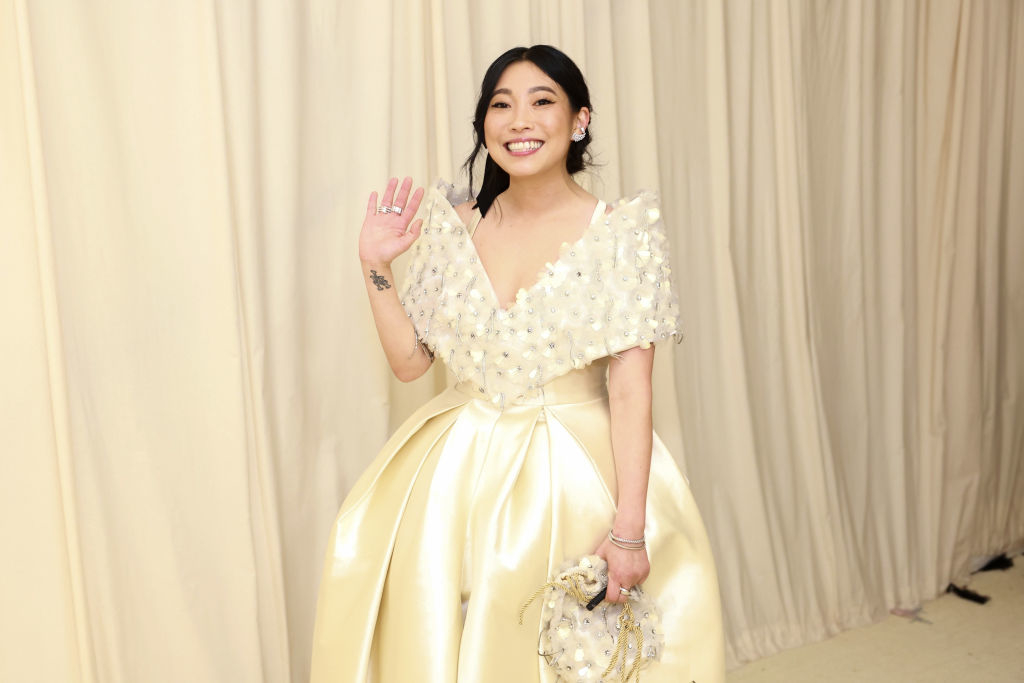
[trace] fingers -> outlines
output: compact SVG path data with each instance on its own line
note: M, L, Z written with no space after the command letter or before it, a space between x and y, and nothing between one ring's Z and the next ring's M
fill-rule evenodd
M616 603L620 602L624 596L619 592L620 583L613 577L609 575L606 594L605 601L611 603Z
M369 197L366 214L366 218L370 218L371 216L375 214L377 205L377 195L376 191L372 191Z
M409 219L416 213L424 195L424 188L418 188L412 195L410 201L410 191L413 185L412 177L405 177L400 186L397 178L393 177L389 181L380 198L380 206L401 208L401 215ZM375 202L372 211L368 210L368 216L376 211L377 206ZM376 192L370 196L376 199Z
M412 185L412 177L406 177L401 184L397 195L394 200L394 205L402 209L404 214L407 202Z
M396 188L398 184L398 178L391 178L388 183L381 199L381 204L384 206L391 206L395 203L393 201Z
M414 192L408 206L404 208L404 215L411 216L415 215L419 207L424 194L424 188L420 187Z

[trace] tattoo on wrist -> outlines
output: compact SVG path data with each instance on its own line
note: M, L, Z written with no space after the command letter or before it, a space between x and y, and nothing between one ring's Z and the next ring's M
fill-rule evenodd
M382 291L385 289L390 289L391 285L385 277L378 274L376 270L370 270L370 278L378 291Z

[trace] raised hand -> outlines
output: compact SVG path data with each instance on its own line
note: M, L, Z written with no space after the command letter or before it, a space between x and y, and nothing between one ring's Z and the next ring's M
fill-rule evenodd
M377 213L378 205L378 196L376 191L371 193L359 238L359 258L363 263L385 266L409 248L419 235L422 225L422 219L412 220L421 202L424 192L423 188L419 188L410 196L413 180L407 176L394 196L399 179L395 178L390 179L381 198L380 207L398 207L402 213Z

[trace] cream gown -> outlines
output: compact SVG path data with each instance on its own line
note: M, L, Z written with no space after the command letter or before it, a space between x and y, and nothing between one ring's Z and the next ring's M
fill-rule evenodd
M463 225L440 184L429 191L423 232L415 246L401 299L421 338L453 374L457 382L413 414L393 435L344 501L331 535L320 590L314 638L311 683L554 683L555 673L537 653L540 608L534 603L522 627L518 623L519 606L566 561L594 551L610 528L615 514L616 478L611 447L607 385L608 355L679 335L678 316L656 196L648 192L617 202L609 214L600 202L586 231L507 309L500 308L470 239L472 226ZM643 585L663 610L664 654L641 673L643 683L724 682L723 644L717 580L706 533L687 484L669 453L654 435L645 532L652 571Z

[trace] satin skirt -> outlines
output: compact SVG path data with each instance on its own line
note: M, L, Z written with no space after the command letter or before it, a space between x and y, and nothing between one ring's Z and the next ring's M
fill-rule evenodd
M611 444L605 360L549 382L540 401L497 408L460 386L450 388L425 405L398 429L343 502L330 538L319 595L312 660L312 683L523 683L556 681L555 673L537 653L541 605L534 603L519 626L519 608L565 561L594 551L610 528L615 514L616 480ZM675 462L655 434L648 496L646 536L652 572L642 586L663 609L664 655L641 672L642 683L721 683L725 680L722 627L717 580L707 536L690 491Z

